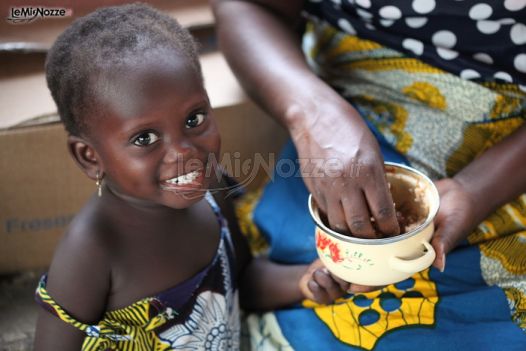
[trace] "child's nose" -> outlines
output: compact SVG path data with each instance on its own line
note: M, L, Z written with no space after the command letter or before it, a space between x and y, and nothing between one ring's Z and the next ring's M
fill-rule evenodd
M184 141L179 141L171 143L167 146L166 152L163 159L164 163L171 163L182 162L186 161L190 158L192 154L194 149L191 143Z

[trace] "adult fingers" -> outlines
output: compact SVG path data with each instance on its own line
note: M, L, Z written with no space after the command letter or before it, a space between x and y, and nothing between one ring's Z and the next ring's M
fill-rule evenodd
M435 251L436 255L436 257L432 265L436 268L441 272L445 271L446 257L445 251L444 249L444 245L440 237L434 237L431 243Z
M329 223L330 228L340 233L348 233L349 231L347 226L346 219L344 214L342 205L339 198L332 200L328 200L327 212L327 219Z
M366 200L361 190L357 189L352 189L342 196L342 202L345 219L350 230L353 236L364 238L375 238L375 232L370 221L370 216Z
M315 189L317 190L311 190L311 194L312 194L316 204L317 208L323 213L327 213L327 201L322 191L317 188Z
M456 244L455 238L458 237L459 227L456 222L455 216L449 216L442 218L441 216L435 224L437 228L432 239L431 243L436 253L436 257L432 265L443 272L445 268L446 260L446 254L453 249Z
M395 206L385 176L383 168L380 170L372 171L372 176L367 182L364 189L370 211L375 220L378 230L386 236L392 236L400 234L400 228L396 216Z

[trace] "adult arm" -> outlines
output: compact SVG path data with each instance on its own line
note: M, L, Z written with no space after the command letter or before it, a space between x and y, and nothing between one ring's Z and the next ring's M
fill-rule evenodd
M370 220L373 215L381 232L390 235L397 234L399 230L391 196L388 189L383 168L383 160L376 141L355 109L310 70L304 58L296 30L300 22L303 1L248 1L212 0L213 8L218 24L218 34L221 47L234 72L249 95L272 116L287 128L298 151L304 181L321 209L328 215L329 224L333 229L344 232L350 230L353 235L361 237L372 237L376 235ZM330 174L326 173L326 167L330 168Z
M438 269L443 269L445 265L445 255L474 230L476 226L502 205L514 199L521 194L526 193L526 124L489 149L474 160L452 178L448 178L437 182L437 186L441 197L441 206L435 222L437 228L433 240L433 245L438 254L434 264Z

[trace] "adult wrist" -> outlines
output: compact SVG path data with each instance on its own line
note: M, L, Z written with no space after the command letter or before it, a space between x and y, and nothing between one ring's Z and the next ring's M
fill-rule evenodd
M496 209L497 205L492 203L491 191L484 189L472 178L468 175L464 175L461 171L460 173L449 179L455 182L465 193L471 204L471 208L473 209L474 221L474 225L477 225L485 219Z
M315 128L319 126L323 128L330 126L340 126L338 128L351 125L357 128L367 128L365 123L360 115L349 102L344 99L331 89L329 87L330 91L328 91L307 95L300 98L297 97L284 103L280 119L291 135L294 140L305 134L313 134Z

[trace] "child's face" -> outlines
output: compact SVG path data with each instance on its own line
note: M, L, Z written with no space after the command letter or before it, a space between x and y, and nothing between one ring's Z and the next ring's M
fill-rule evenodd
M154 63L144 64L130 70L130 75L123 78L126 83L116 84L120 88L111 93L111 99L107 95L103 116L93 119L89 127L89 137L101 162L105 183L113 193L129 201L146 205L158 204L174 208L185 208L201 199L214 173L212 169L213 160L217 160L220 147L220 139L207 96L200 77L184 60L173 57L173 61L169 66Z

